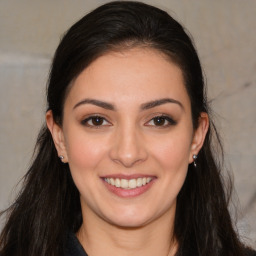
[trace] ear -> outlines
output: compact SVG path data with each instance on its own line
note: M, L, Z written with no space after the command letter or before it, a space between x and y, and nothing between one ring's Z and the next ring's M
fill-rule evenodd
M53 115L51 110L48 110L46 114L46 120L47 126L49 130L51 133L55 146L59 156L60 158L62 155L61 161L65 163L69 161L68 160L65 143L63 131L61 127L54 121Z
M209 118L207 113L203 112L200 114L198 126L196 130L194 132L193 138L191 146L191 150L189 159L189 163L191 163L194 161L193 156L194 155L198 155L198 153L202 147L209 127Z

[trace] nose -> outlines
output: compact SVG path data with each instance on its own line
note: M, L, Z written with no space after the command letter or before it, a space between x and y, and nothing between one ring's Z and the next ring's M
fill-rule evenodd
M120 128L116 132L113 136L113 143L110 152L110 158L115 162L122 165L127 168L133 167L134 165L145 161L148 157L143 138L143 135L138 132L134 127L125 127L124 129Z

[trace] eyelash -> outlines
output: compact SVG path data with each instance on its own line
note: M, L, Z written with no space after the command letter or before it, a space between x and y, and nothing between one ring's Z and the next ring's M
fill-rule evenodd
M171 118L171 117L164 115L158 115L149 120L145 125L148 126L154 126L158 128L162 128L171 126L176 124L178 123ZM99 115L94 115L96 116L90 116L87 118L81 121L81 124L91 128L99 128L102 126L111 126L112 124L103 117ZM149 124L152 122L154 122L159 121L160 119L160 122L164 121L163 125ZM93 121L98 121L101 122L97 125L92 123ZM105 121L108 124L104 124ZM89 122L91 122L91 123L90 125Z
M109 122L103 117L99 115L94 115L96 116L90 116L87 118L81 121L81 124L91 128L100 128L102 126L111 126L111 123ZM93 119L95 122L97 118L99 120L97 121L103 122L103 124L101 123L98 125L92 124L94 123L90 124L89 123L89 122L93 122ZM107 122L107 124L104 124L104 122Z
M159 126L155 124L153 125L152 126L154 126L160 128L168 127L174 125L175 125L178 123L171 118L171 117L164 115L159 115L154 117L148 122L147 123L147 124L151 122L157 121L157 119L159 120L160 118L160 121L164 121L164 125L159 125ZM147 126L151 126L151 125L145 125Z

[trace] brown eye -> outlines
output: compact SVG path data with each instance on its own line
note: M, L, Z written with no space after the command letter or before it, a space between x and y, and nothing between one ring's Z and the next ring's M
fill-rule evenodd
M102 125L104 121L105 120L101 117L92 117L91 120L92 125L97 126Z
M87 118L81 122L81 124L89 127L95 127L106 126L110 126L111 124L104 118L100 116L91 116Z
M146 126L161 127L167 127L171 125L175 125L178 123L172 119L172 118L168 116L164 116L160 115L161 116L157 116L151 119L146 125Z
M161 116L153 118L153 121L154 125L158 126L162 126L166 124L166 121L168 123L165 117L162 117Z

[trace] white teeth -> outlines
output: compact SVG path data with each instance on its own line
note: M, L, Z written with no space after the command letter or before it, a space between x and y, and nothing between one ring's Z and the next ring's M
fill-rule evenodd
M137 181L137 187L141 187L143 185L142 182L142 178L138 178Z
M104 180L109 184L119 188L120 187L124 189L133 189L137 187L145 186L147 183L151 182L152 178L148 177L144 177L142 178L134 179L126 180L128 179L111 178L105 178Z
M128 180L124 179L121 179L121 183L120 187L123 188L128 188L129 185Z
M117 187L121 187L121 183L120 179L115 179L115 186Z
M136 188L137 184L136 180L135 179L131 179L130 181L129 179L129 188Z
M110 178L110 181L111 185L115 185L115 182L113 178Z

